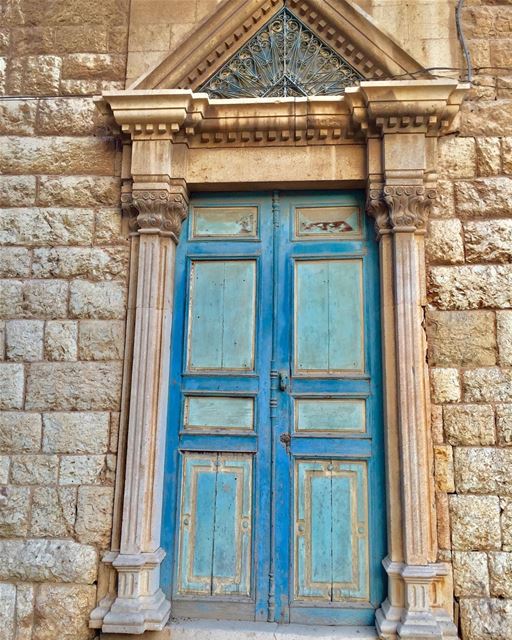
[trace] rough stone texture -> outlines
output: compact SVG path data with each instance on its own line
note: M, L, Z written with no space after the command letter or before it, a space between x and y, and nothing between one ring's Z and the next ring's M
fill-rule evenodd
M31 524L30 531L31 535L38 537L64 537L74 535L74 525L76 518L77 500L76 489L73 487L38 487L34 489L32 505Z
M0 249L0 278L21 278L30 276L31 257L28 249L19 247L7 247Z
M499 363L503 366L512 366L512 311L500 311L496 313L497 327L497 334L499 358Z
M3 639L6 640L15 640L15 621L16 599L16 586L11 584L0 583L0 628L2 629Z
M490 588L491 592L491 596L502 598L512 598L512 553L502 552L498 552L489 554Z
M58 464L59 460L57 456L47 455L17 455L12 457L11 474L11 479L13 484L26 485L50 485L57 483L58 473Z
M488 599L472 599L462 599L460 604L461 612L463 638L466 640L509 640L512 636L512 600Z
M71 316L75 318L90 319L120 319L124 318L126 310L126 289L124 284L116 282L104 282L94 283L78 280L71 283L70 290L70 299L69 306Z
M10 411L0 412L0 453L24 453L35 452L39 450L41 446L41 434L42 430L41 415L34 413L30 413Z
M75 361L77 358L78 344L77 346L78 332L78 327L76 322L72 321L48 321L46 324L44 339L44 347L45 359L53 361Z
M5 487L0 487L0 537L22 537L27 534L28 528L30 497L29 489L25 487L20 487L9 486Z
M456 402L460 399L461 393L459 375L458 370L453 368L440 368L431 370L431 380L432 398L435 403L443 404L449 402Z
M469 402L512 402L512 370L495 368L485 368L481 369L467 370L463 374L464 401Z
M453 178L471 178L475 176L477 163L475 141L473 138L468 138L448 136L440 140L438 165L440 174Z
M37 320L14 320L6 322L6 359L14 361L35 361L42 360L43 354L43 336L44 322Z
M489 579L489 574L487 554L482 552L454 552L453 557L454 585L454 592L457 597L470 596L490 596Z
M23 365L11 363L0 363L0 389L2 389L0 396L0 410L7 409L21 409L23 405L24 387L24 370Z
M81 321L79 332L79 355L81 360L115 360L122 359L124 347L124 321L112 321L92 320L90 321Z
M431 268L429 280L431 300L442 310L492 308L504 309L512 307L512 267L508 265L465 265L452 267L440 266Z
M77 519L75 527L77 536L79 541L85 544L95 544L102 548L107 548L110 541L112 521L113 487L97 487L83 486L78 489Z
M496 405L496 427L498 440L498 444L505 446L512 445L512 403L507 405Z
M454 461L455 465L455 477L457 492L462 493L512 495L512 449L486 448L488 447L473 448L457 447L455 451Z
M88 628L88 616L95 604L96 587L83 585L41 585L36 598L34 634L37 640L82 640L86 640L95 636L94 631Z
M93 413L74 412L70 413L43 413L43 436L42 447L44 452L64 454L106 453L108 449L109 429L109 414L104 412Z
M90 248L66 247L64 248L39 248L34 250L32 268L33 276L43 278L52 278L87 277L93 280L108 280L121 276L127 272L127 253L116 248Z
M512 219L508 220L496 220L472 222L466 222L464 225L464 240L466 251L466 260L471 263L480 262L490 262L503 263L512 262Z
M512 551L512 499L508 498L501 498L500 505L502 510L501 519L501 525L503 537L503 549L506 551Z
M449 219L445 220L431 220L429 228L429 233L426 240L426 252L430 263L443 264L460 263L464 262L464 248L462 236L462 223L457 219Z
M464 218L474 217L483 218L506 216L509 214L510 204L512 196L512 179L508 177L498 177L480 179L470 182L466 182L460 181L455 183L455 197L457 214Z
M500 507L499 497L491 496L457 495L451 495L450 500L450 511L452 530L452 541L453 549L462 551L499 550L501 546Z
M109 469L107 456L101 455L81 455L79 456L65 456L61 457L60 477L59 483L63 485L103 484L107 481L113 481L112 469Z
M80 245L86 245L92 242L93 236L94 214L93 209L43 208L25 208L21 209L0 209L0 243L5 244L30 245L65 245L69 244Z
M448 405L443 408L444 428L447 441L452 445L471 446L482 446L495 444L495 420L493 407L486 405L460 405Z
M478 175L484 177L497 175L501 173L501 139L498 137L489 137L485 138L476 138L476 151L477 169Z

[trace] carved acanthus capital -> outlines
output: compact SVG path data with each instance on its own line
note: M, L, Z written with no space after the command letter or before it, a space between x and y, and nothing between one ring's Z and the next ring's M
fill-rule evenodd
M383 184L370 184L367 192L366 209L369 215L374 219L376 232L379 236L389 232L391 229L388 206L384 198Z
M413 229L419 231L425 229L429 211L436 197L436 190L431 187L427 187L423 185L385 185L383 192L384 199L388 207L390 224L393 230L406 230Z
M144 233L163 233L171 235L178 241L181 230L182 224L187 215L188 207L188 203L185 195L182 191L174 192L167 189L143 189L145 190L134 189L133 194L133 203L138 212L137 221L139 232Z

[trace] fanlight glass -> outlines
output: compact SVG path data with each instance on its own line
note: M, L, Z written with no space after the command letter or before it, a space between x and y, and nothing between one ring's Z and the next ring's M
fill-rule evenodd
M286 8L274 17L233 57L212 77L199 90L205 92L212 98L276 97L301 97L313 95L341 95L346 87L355 85L364 78L335 51L321 40Z

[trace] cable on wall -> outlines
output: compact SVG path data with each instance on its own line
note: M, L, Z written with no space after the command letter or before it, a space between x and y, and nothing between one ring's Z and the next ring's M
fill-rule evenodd
M458 0L456 11L456 21L457 31L462 50L465 58L467 70L467 81L472 84L473 75L473 71L471 57L467 44L464 33L462 25L462 11L464 3L464 0Z

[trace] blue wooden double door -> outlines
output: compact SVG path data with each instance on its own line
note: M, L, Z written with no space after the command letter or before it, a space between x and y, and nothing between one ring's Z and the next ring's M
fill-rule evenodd
M163 574L177 616L257 620L319 624L371 624L384 594L381 562L385 554L385 509L381 396L379 283L376 244L366 224L361 192L305 193L274 192L257 194L220 194L194 197L178 250L172 344L170 403L163 538L167 553Z

